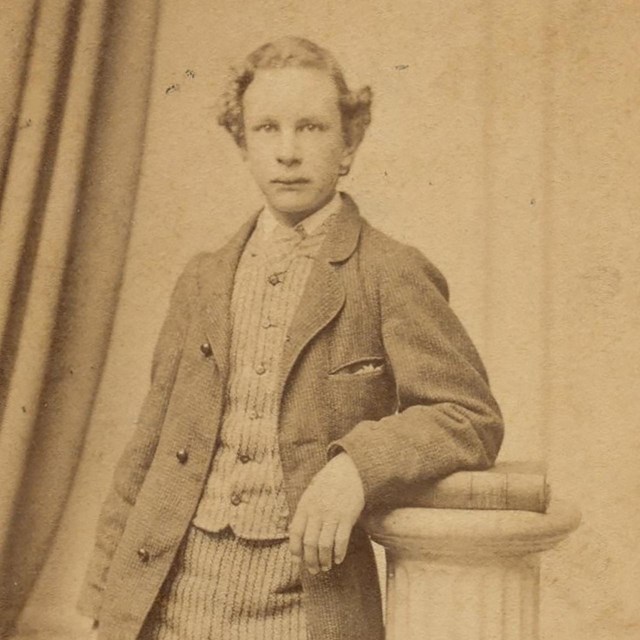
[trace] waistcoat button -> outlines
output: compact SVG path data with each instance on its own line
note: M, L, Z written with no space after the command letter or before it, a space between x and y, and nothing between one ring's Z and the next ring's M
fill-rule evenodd
M236 494L233 494L231 498L231 503L235 506L236 506L240 505L241 501L241 499L240 495Z
M213 351L211 346L207 341L200 346L200 349L202 353L205 357L210 357L213 353Z
M244 454L239 456L239 459L242 464L247 464L251 459L252 458L248 455Z
M149 551L146 549L142 547L138 549L137 554L142 563L146 563L149 561L150 557Z
M176 452L176 457L178 461L182 464L186 463L188 459L188 453L186 449L182 448Z
M265 372L266 374L266 368L262 365L258 365L257 367L256 365L255 372L259 375L263 375Z

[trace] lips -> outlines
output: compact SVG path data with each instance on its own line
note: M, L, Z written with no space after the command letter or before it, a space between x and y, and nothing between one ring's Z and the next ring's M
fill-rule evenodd
M301 178L279 178L271 180L272 183L287 186L291 186L307 184L311 182L309 179L300 177Z

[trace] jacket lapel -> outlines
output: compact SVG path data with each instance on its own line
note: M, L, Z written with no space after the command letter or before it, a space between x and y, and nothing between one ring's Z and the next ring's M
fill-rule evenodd
M217 364L225 380L228 373L229 361L229 351L231 335L231 301L236 270L245 245L255 227L258 214L254 214L238 231L225 246L215 253L208 255L200 273L199 288L205 307L205 332Z
M299 356L309 342L338 315L344 305L345 293L341 280L336 273L337 265L350 257L357 245L361 227L361 221L357 207L351 198L346 193L341 193L342 204L317 256L306 284L305 289L292 322L284 348L281 366L281 384L283 388Z

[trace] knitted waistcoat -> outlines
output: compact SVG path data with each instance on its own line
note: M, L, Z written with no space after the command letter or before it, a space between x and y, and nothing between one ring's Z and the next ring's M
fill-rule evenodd
M300 224L292 229L279 224L269 237L258 227L245 247L235 275L231 309L232 317L232 333L230 353L230 371L225 412L219 436L220 440L208 479L193 522L197 527L210 531L221 531L229 525L237 536L248 539L286 539L289 514L284 491L277 436L280 400L279 367L287 332L303 292L315 257L321 245L333 216L331 216L316 230L308 235Z

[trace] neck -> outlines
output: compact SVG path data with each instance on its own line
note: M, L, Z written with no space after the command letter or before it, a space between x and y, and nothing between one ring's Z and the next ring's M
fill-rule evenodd
M330 194L315 208L298 212L282 212L272 207L271 206L271 211L274 217L282 224L291 227L293 227L302 222L312 214L320 210L332 200L336 192L335 190Z

